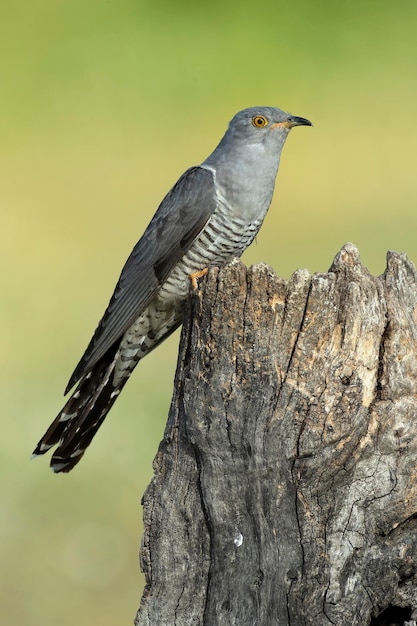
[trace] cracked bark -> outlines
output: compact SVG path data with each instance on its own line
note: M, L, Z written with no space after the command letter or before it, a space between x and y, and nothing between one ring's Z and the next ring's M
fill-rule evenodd
M192 297L182 334L174 394L165 433L154 463L155 475L144 496L144 532L141 559L147 582L135 623L139 626L354 625L413 624L417 616L417 274L405 255L388 252L386 273L373 278L361 263L356 247L347 243L337 255L328 273L310 275L306 270L299 270L286 282L261 263L249 269L237 261L220 270L213 268Z

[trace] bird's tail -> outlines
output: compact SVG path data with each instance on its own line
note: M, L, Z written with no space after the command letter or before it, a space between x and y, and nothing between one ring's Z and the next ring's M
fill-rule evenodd
M128 377L124 378L114 387L113 382L113 373L119 353L113 351L106 357L102 358L92 370L82 378L74 392L39 442L32 456L42 455L56 445L58 445L52 457L50 465L54 472L69 472L80 460L119 394L126 382Z

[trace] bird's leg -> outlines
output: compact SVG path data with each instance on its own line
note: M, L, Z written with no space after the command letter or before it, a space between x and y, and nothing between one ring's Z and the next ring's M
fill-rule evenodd
M193 273L189 275L189 279L191 280L191 284L193 291L197 290L198 286L198 279L203 277L204 276L208 273L208 267Z

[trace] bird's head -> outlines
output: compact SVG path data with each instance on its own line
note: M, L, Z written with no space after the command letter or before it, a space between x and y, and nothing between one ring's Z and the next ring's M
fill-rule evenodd
M248 143L262 143L275 140L280 135L284 140L292 127L304 125L312 127L312 123L307 119L290 114L280 109L272 107L252 107L243 110L236 114L230 123L227 133L235 141L240 139Z
M237 162L242 159L252 159L256 160L268 154L275 159L279 157L286 138L291 128L303 125L312 126L311 122L304 118L295 116L277 108L260 106L248 108L237 113L230 122L227 130L219 145L204 163L208 165L217 166L230 160Z

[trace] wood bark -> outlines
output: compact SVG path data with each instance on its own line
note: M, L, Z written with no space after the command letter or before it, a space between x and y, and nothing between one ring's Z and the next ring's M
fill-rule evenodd
M192 296L182 331L174 394L165 433L154 462L154 477L144 496L144 533L140 559L147 581L135 623L139 626L217 626L392 625L415 624L417 610L417 276L415 268L404 254L388 253L386 270L381 277L370 276L353 244L346 244L336 257L328 273L309 274L307 270L296 271L289 281L279 278L263 263L248 269L237 260L222 269L213 268Z

